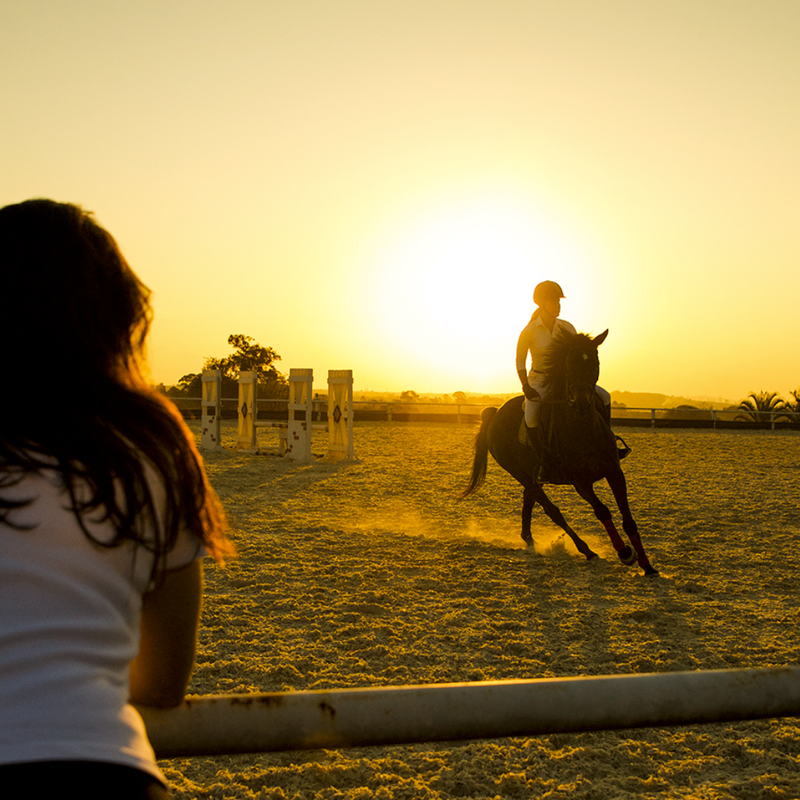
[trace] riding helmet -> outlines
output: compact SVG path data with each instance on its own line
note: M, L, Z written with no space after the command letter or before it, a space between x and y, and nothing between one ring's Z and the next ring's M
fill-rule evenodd
M538 284L534 289L533 300L536 305L540 306L548 300L553 298L560 299L565 297L559 284L555 282L547 280Z

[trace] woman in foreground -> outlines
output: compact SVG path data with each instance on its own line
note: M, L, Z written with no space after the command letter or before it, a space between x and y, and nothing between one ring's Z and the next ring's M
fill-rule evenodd
M169 796L139 715L131 704L172 707L182 701L193 668L202 589L201 558L208 553L220 561L229 550L223 517L192 438L172 404L149 388L143 374L143 349L151 317L148 291L125 262L113 238L79 207L46 200L33 200L0 208L0 274L4 304L0 319L0 714L0 775L4 786L13 780L30 798L70 793L77 797L154 798Z

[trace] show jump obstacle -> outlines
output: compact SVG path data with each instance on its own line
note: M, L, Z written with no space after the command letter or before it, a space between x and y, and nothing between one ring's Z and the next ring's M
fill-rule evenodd
M202 393L201 406L202 410L201 449L208 451L223 450L220 434L221 406L221 374L219 370L204 370L202 374Z
M314 429L328 429L328 451L325 461L353 461L353 379L352 370L328 370L327 423L313 423L313 369L290 369L289 381L288 422L257 421L258 384L256 372L241 371L239 381L238 434L238 450L248 452L267 452L258 448L257 433L259 428L277 428L279 433L278 454L292 460L303 463L309 463L314 461L311 451L312 434Z

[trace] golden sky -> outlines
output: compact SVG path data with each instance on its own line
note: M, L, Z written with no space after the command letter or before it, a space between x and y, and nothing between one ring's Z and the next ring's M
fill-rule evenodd
M514 365L516 338L532 312L531 290L542 279L556 279L565 290L561 314L583 332L611 331L601 350L601 383L605 388L736 400L761 389L787 394L800 386L797 328L800 271L800 3L790 0L243 0L225 3L206 0L28 0L3 3L0 31L0 206L39 195L81 204L114 234L131 264L156 295L150 358L154 380L169 383L201 369L204 357L228 355L227 335L244 332L283 356L278 368L312 367L321 388L328 369L354 369L357 390L510 392L519 388Z

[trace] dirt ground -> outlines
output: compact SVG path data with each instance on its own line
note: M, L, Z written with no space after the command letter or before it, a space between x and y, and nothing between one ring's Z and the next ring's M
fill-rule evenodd
M468 501L456 499L468 476L476 426L362 423L355 428L356 463L297 465L273 456L209 452L206 467L230 517L240 557L222 570L209 562L198 661L190 692L197 695L768 666L798 664L798 569L800 433L626 429L633 452L625 463L633 511L658 578L645 578L638 567L622 566L589 508L566 486L549 492L574 528L602 558L587 562L540 511L534 515L534 550L519 539L521 490L491 459L486 485ZM757 722L339 750L161 760L176 798L279 798L371 800L478 798L685 798L800 798L800 726L795 718ZM313 452L323 456L327 443L318 433ZM222 441L233 446L234 427L229 424ZM610 493L603 483L599 493L611 505Z

